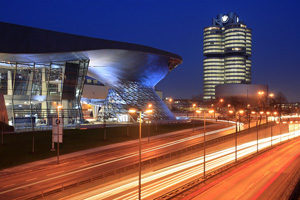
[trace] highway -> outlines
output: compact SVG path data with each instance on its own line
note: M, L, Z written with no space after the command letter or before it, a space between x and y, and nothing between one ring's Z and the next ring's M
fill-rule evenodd
M215 200L222 199L253 200L257 199L266 200L271 200L278 199L282 200L289 199L292 190L300 177L300 139L297 139L269 151L248 162L219 178L199 187L197 190L183 198L185 200Z
M142 199L153 199L162 195L169 191L185 184L194 179L203 175L203 151L194 154L195 157L187 156L188 159L180 158L177 163L166 163L162 168L162 165L152 167L152 169L144 170L142 174ZM64 192L52 196L48 199L85 199L89 200L104 199L137 199L138 184L137 173L134 175L120 178L116 181L112 181L108 183L104 183L92 184L87 186L75 188L71 191ZM235 158L234 138L230 140L216 145L208 146L206 158L206 168L207 172L211 171L230 163L234 162ZM256 134L249 134L239 136L240 143L238 146L238 152L237 157L240 158L256 153L257 149L257 141L255 140ZM294 131L296 132L285 133L281 135L276 134L272 136L272 145L300 136L300 131ZM260 131L260 138L258 142L258 149L261 150L271 145L271 139L267 130L267 129ZM274 129L275 134L278 129Z
M60 164L57 165L55 158L48 162L35 163L3 170L0 171L0 199L21 199L28 198L33 195L46 191L48 188L55 187L60 184L66 184L75 182L78 180L93 176L98 173L103 172L108 172L121 166L131 165L138 162L138 149L137 141L132 141L130 142L109 147L108 146L101 148L97 151L64 159L62 155ZM182 148L198 143L202 140L203 132L202 128L195 131L188 131L161 135L152 137L148 144L147 139L143 139L143 160L145 160ZM207 132L208 138L213 138L222 136L234 132L234 127L226 123L218 123L207 126Z

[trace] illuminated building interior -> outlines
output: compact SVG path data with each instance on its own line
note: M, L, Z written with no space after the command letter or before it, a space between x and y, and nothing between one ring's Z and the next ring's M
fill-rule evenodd
M182 61L181 57L175 54L149 47L133 44L74 35L35 28L0 22L0 43L0 93L4 96L7 115L9 124L20 130L28 129L33 130L49 129L52 125L52 119L57 116L57 107L62 105L61 116L65 127L75 127L85 121L83 115L91 114L94 109L93 117L101 118L101 113L110 108L109 115L120 116L121 121L126 121L125 111L132 107L142 110L150 101L154 106L153 119L161 119L170 120L175 118L154 91L154 86ZM85 85L92 95L102 94L101 98L81 98ZM113 103L127 104L120 111L110 109ZM102 86L99 90L94 90L93 86Z

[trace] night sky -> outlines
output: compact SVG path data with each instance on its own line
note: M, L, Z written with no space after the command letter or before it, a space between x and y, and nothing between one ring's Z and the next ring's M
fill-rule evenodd
M220 13L235 12L239 15L240 20L246 23L248 27L252 29L253 40L252 69L252 77L253 83L268 84L273 91L281 91L287 96L289 101L300 101L300 16L299 12L300 2L287 0L283 1L247 0L234 1L224 0L220 1L188 0L72 0L38 0L34 1L26 0L2 0L0 6L0 21L82 35L141 44L169 51L178 54L183 57L183 63L158 84L157 88L163 91L165 96L171 96L177 98L190 98L196 95L202 94L202 66L203 28L210 25L213 17Z

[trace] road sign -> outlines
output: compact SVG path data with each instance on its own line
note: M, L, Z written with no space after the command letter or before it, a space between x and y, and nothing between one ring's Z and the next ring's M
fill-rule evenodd
M52 141L57 143L59 139L59 143L63 143L63 120L57 118L53 118L52 129Z

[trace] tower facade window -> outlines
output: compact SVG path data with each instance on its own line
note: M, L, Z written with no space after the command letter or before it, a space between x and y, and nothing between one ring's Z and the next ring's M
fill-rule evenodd
M252 52L252 32L239 18L235 13L230 13L226 14L221 14L214 18L211 26L204 28L203 52L204 56L203 65L203 76L204 94L203 96L204 100L210 100L215 99L215 86L221 84L229 84L234 83L247 84L251 84L251 59L250 59Z

